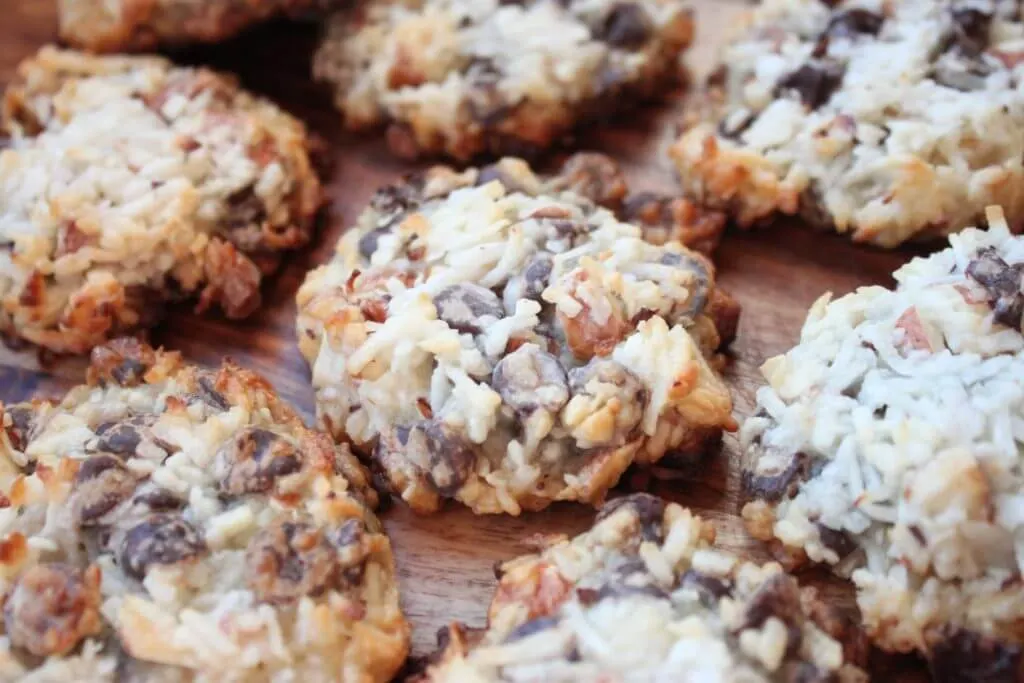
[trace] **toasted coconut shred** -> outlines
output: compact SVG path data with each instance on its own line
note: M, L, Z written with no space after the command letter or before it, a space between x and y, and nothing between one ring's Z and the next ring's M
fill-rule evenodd
M612 680L627 683L660 683L665 681L778 682L860 682L868 679L858 665L866 652L858 631L819 600L812 588L803 590L777 563L760 566L740 559L714 546L715 528L686 509L643 493L611 501L602 509L593 528L571 540L558 541L538 554L521 557L501 565L499 586L490 607L487 628L476 631L455 625L444 636L447 641L417 683L528 683L598 683Z
M82 353L124 332L155 325L167 301L194 298L200 311L217 305L230 318L246 317L259 307L261 278L276 265L282 253L307 243L322 194L308 154L309 140L301 123L272 104L249 95L230 78L203 69L179 68L156 57L99 57L47 47L20 65L17 79L5 93L2 125L9 138L0 154L0 332L60 353Z
M1024 434L1024 339L1022 335L1024 238L1012 237L1000 210L989 209L989 231L970 229L950 238L950 247L929 257L915 259L895 273L897 288L867 287L832 302L826 295L813 306L796 348L765 363L762 370L769 384L758 391L758 413L744 424L740 437L745 449L745 486L754 499L743 509L753 535L774 541L790 562L825 562L853 579L867 632L881 648L897 651L919 651L930 656L936 666L967 672L983 664L1012 678L1019 669L1024 596L1019 575L1024 564L1024 477L1021 457Z
M334 260L310 273L298 295L300 348L312 367L319 422L338 438L348 439L384 473L389 486L419 511L432 511L450 497L481 513L518 513L560 500L600 502L630 463L654 463L671 449L693 455L724 429L734 428L730 394L713 367L717 350L734 333L738 305L715 286L711 262L673 240L659 245L644 240L642 228L624 222L568 186L573 176L537 177L522 160L506 159L495 166L458 173L443 166L378 193L353 230L340 240Z
M3 625L0 631L0 680L39 683L75 681L220 682L314 681L359 683L391 680L408 652L409 630L400 611L390 545L372 511L378 501L367 474L345 446L335 446L327 435L306 429L298 415L278 399L263 379L230 363L217 371L185 366L177 354L155 351L132 340L118 340L94 351L89 384L71 390L60 403L39 402L0 406L0 585Z

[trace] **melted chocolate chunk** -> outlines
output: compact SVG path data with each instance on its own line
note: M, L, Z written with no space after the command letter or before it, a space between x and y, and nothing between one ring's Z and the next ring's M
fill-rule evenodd
M776 96L788 92L795 92L803 103L812 110L820 107L826 103L841 84L846 68L835 62L829 61L807 62L795 71L781 78L775 88Z
M980 252L967 266L965 274L987 290L989 304L993 310L995 321L1015 329L1021 329L1024 312L1024 263L1010 265L998 255L994 249L987 249Z

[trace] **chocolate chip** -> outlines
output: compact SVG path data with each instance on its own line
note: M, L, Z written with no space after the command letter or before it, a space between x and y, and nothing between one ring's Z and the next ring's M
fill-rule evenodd
M14 450L23 451L27 446L31 439L36 414L31 403L19 403L5 406L0 405L0 426L5 422L4 415L9 421L9 425L3 428Z
M989 43L993 14L969 7L959 7L951 9L951 17L954 29L950 44L947 49L954 48L969 56L976 56L984 52Z
M551 413L557 413L569 400L568 378L565 371L558 359L534 344L528 343L506 356L495 366L490 384L500 395L504 403L521 415L529 415L539 407Z
M153 565L171 565L190 560L206 552L206 545L199 531L181 516L170 514L153 514L127 531L121 543L119 557L121 569L128 575L139 580L143 579L149 567Z
M963 629L947 627L931 645L929 655L929 663L934 683L1014 683L1021 680L1024 675L1021 645L998 641L992 637Z
M262 199L256 194L254 185L249 185L230 194L226 200L228 209L224 220L228 230L243 230L254 226L259 230L268 217L266 205Z
M797 94L804 105L813 110L818 108L828 102L832 95L841 84L846 68L837 62L829 61L807 62L795 71L785 76L776 84L775 91L776 95L783 94L791 91Z
M819 538L822 544L827 548L833 551L841 559L846 557L857 550L857 543L848 533L842 530L836 530L817 522L815 525L819 533Z
M835 14L830 20L824 35L831 37L853 37L859 35L878 35L884 22L884 16L862 8L854 8L849 10Z
M168 512L181 509L185 505L185 501L173 493L166 489L160 488L154 488L140 493L134 497L133 504L145 506L150 512Z
M1024 263L1010 265L993 249L987 249L978 253L975 259L969 262L965 271L967 276L975 281L987 291L989 304L993 311L995 320L1000 323L1014 329L1022 329L1024 314Z
M449 497L454 495L468 479L470 473L476 462L477 456L474 446L462 435L441 421L431 421L422 431L426 441L426 449L429 456L429 468L426 474L428 482L443 496Z
M680 587L696 590L703 605L710 608L722 598L732 595L732 586L721 579L701 573L690 568L680 579Z
M125 458L134 456L143 438L143 430L150 426L155 420L154 416L146 415L140 415L127 418L117 422L110 422L102 424L96 429L97 438L90 442L88 449L92 452L103 452L115 454Z
M613 6L606 18L598 34L599 38L616 47L627 48L637 48L642 46L651 35L653 24L645 9L641 5L634 3L621 3Z
M800 623L803 617L799 586L794 578L779 572L763 582L746 603L742 625L739 630L760 628L769 618L774 617L789 625Z
M379 239L391 233L390 228L378 228L368 232L361 237L358 242L358 248L360 255L369 260L376 251L378 247Z
M197 393L198 397L206 404L220 411L226 411L230 409L231 405L227 400L225 396L216 389L216 383L215 379L207 375L205 375L199 378L198 383L199 390Z
M788 457L783 466L774 468L767 472L745 471L742 476L742 482L745 493L750 497L772 502L791 497L795 495L798 485L811 477L813 464L812 459L806 453L798 452Z
M302 455L291 441L280 435L262 428L248 427L240 432L226 444L220 448L215 457L213 470L221 493L232 497L249 493L264 493L272 490L277 478L298 472L302 465Z
M539 300L543 292L548 286L553 269L553 259L550 254L544 253L534 257L523 271L523 277L521 297L535 300Z
M100 523L104 516L132 495L138 483L137 477L116 456L105 454L97 454L84 461L76 474L70 499L70 506L73 522L78 527L86 527Z
M622 509L631 509L640 522L641 537L645 540L652 541L661 541L663 537L664 526L663 517L666 505L663 499L653 495L644 493L638 493L614 499L603 505L596 518L598 523L612 516Z
M487 325L504 317L504 308L498 296L488 289L472 283L461 283L444 288L433 300L439 319L461 333L480 334Z
M315 526L311 520L287 520L278 521L258 533L251 541L246 553L246 582L261 602L276 603L293 602L305 596L317 596L339 584L340 575L337 552L322 529Z

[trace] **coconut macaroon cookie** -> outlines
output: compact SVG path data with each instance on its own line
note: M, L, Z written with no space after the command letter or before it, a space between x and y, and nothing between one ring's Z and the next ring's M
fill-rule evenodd
M646 494L638 494L606 503L592 529L571 540L561 538L538 554L518 558L502 565L499 585L490 607L487 628L476 632L456 625L442 634L443 648L418 683L497 682L600 683L613 680L646 683L670 681L718 681L722 683L759 683L860 682L868 679L858 666L866 651L857 630L776 564L760 566L742 560L714 546L715 529L690 511Z
M925 652L939 669L978 673L982 662L1014 681L1020 676L1024 593L1019 573L1024 565L1024 337L1021 333L1024 308L1024 238L1011 236L998 210L991 211L989 232L970 229L950 239L951 247L928 258L916 259L896 272L896 290L870 286L832 302L826 295L813 306L796 348L767 362L762 370L769 384L758 392L758 412L740 431L746 457L744 482L753 499L743 511L752 534L772 542L790 562L822 561L844 574L852 572L866 629L878 645L888 650Z
M314 62L314 74L334 87L336 103L350 129L362 129L387 123L391 151L403 157L443 154L465 161L482 153L528 155L556 144L582 122L601 120L637 100L662 95L681 77L680 54L691 42L694 24L686 0L520 0L365 0L334 16Z
M687 191L702 201L729 210L741 224L750 225L777 214L799 214L813 224L850 235L854 240L891 248L907 240L938 237L980 222L987 204L1002 204L1012 226L1024 219L1024 87L1024 28L1017 3L1000 0L765 0L753 13L749 24L723 53L723 66L709 85L712 118L688 127L671 151Z
M671 451L693 456L733 423L730 394L714 369L715 351L734 336L740 307L716 287L711 263L674 240L658 245L642 240L643 231L566 187L582 175L536 176L522 160L507 158L492 166L458 172L443 166L378 192L353 229L342 238L331 262L311 272L298 294L300 350L311 365L319 421L325 429L371 456L390 488L421 512L435 511L445 499L456 499L481 514L541 509L557 499L599 503L630 463L653 463ZM580 157L565 167L579 170Z
M299 416L258 376L229 363L214 371L185 365L178 354L158 351L124 338L94 350L88 385L73 388L58 404L40 400L0 407L0 586L3 619L0 628L0 681L210 681L264 682L288 680L358 683L390 680L405 659L410 632L399 609L391 547L372 511L378 501L367 473L344 445L336 446L328 435L305 428Z
M74 46L94 51L112 52L151 49L161 45L219 41L230 37L253 25L277 16L302 14L326 10L342 5L341 0L58 0L58 10L61 38Z
M166 301L197 297L200 311L217 305L230 318L245 317L260 306L260 279L278 263L281 253L307 243L321 199L320 185L309 160L309 139L302 124L275 106L241 91L233 80L202 69L178 68L159 58L93 56L46 47L19 66L18 79L6 92L2 123L9 137L0 156L0 332L60 353L81 353L121 332L154 325Z

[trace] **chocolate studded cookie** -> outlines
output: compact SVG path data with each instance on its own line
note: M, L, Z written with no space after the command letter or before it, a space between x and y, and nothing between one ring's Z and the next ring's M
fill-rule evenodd
M821 562L854 579L867 633L885 650L923 652L943 674L938 680L1021 680L1021 641L1024 484L1022 472L1024 397L1024 292L1024 238L1011 236L998 210L991 211L989 232L969 229L951 238L948 250L913 261L896 272L897 288L868 287L832 302L826 296L813 306L796 348L767 362L762 370L769 384L758 392L758 414L747 420L740 435L745 451L744 485L752 498L743 511L751 533L771 542L789 563Z
M754 10L749 24L723 53L722 67L711 81L703 121L691 122L671 151L687 191L704 202L729 210L742 225L751 225L778 214L801 215L812 224L849 234L854 240L891 248L905 241L946 235L983 220L986 205L1002 204L1012 227L1024 219L1024 88L1024 30L1019 3L1002 0L839 0L768 0Z
M444 154L464 161L481 154L533 154L556 144L582 122L604 120L633 101L660 95L680 76L679 54L691 43L694 22L684 0L521 0L367 0L335 15L314 62L315 76L333 85L336 103L351 130L386 124L391 151L403 157Z
M47 47L21 65L17 81L5 93L2 122L8 137L0 154L0 332L60 353L82 353L119 333L154 325L167 301L194 298L200 311L217 305L230 318L246 317L260 306L260 282L284 253L307 242L322 194L308 154L309 140L302 124L273 105L241 91L233 80L202 69L178 68L159 58L93 56Z
M151 49L163 45L219 41L230 37L255 24L277 16L302 14L324 11L343 5L342 0L59 0L58 5L61 37L72 45L92 51L113 52Z
M645 242L641 227L623 222L576 190L598 197L610 186L583 182L602 156L572 159L558 177L538 177L522 160L507 158L492 166L458 172L442 166L378 192L353 229L342 238L331 262L311 272L298 293L300 349L311 366L320 425L371 458L390 488L421 512L435 511L444 499L456 499L481 514L541 509L557 499L599 503L630 463L653 463L671 451L694 455L733 423L731 395L715 371L716 351L735 335L739 306L716 286L711 262L676 241Z
M706 681L757 683L860 682L868 679L858 666L865 650L858 632L809 590L804 591L777 563L760 566L742 560L714 546L715 528L685 509L644 493L610 501L601 511L593 528L571 540L559 540L539 553L512 560L499 568L501 575L485 629L476 632L456 625L442 633L443 648L418 683L525 681L568 683Z
M178 356L125 339L94 349L88 384L73 389L58 404L40 400L0 407L0 587L3 619L0 628L0 681L239 681L388 682L405 659L410 632L399 609L390 545L372 511L378 502L367 473L344 446L336 446L328 435L309 430L262 378L227 362L219 371L186 366Z

